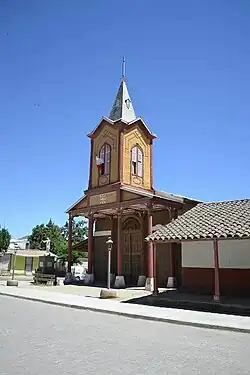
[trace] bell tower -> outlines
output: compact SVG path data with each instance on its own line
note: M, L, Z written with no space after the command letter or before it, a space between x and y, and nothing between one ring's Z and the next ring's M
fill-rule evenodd
M125 59L123 59L121 81L110 113L108 117L103 117L98 125L92 132L88 134L91 140L91 151L90 160L89 183L88 190L90 190L118 183L140 189L152 191L153 187L152 158L152 148L153 140L157 137L151 133L147 126L141 118L136 116L132 101L127 88L125 73Z

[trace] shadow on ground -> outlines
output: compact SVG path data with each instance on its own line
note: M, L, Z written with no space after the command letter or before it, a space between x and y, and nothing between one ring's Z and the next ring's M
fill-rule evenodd
M250 298L239 298L221 297L221 302L214 302L211 295L195 295L177 292L178 291L167 291L157 294L159 295L150 295L132 299L121 302L124 303L128 303L146 305L159 307L180 309L206 312L224 314L228 314L244 316L250 316Z

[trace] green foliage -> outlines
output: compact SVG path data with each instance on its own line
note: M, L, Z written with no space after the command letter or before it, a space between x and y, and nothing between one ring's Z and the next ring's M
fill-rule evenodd
M4 228L2 228L2 230L0 226L0 250L2 252L7 250L9 246L10 242L11 236L8 230Z
M72 244L75 244L82 241L87 238L87 231L88 233L86 221L82 220L78 220L80 221L73 221L72 234ZM87 253L85 253L73 251L72 253L72 257L73 263L78 263L80 259L85 258L87 258ZM61 227L61 232L66 242L68 239L68 227L69 225L68 220L62 228ZM66 251L65 258L62 253L62 258L65 262L66 261L67 257L67 249Z
M55 254L60 257L62 261L67 262L67 251L68 229L68 220L62 228L57 225L50 219L47 224L41 224L34 227L30 236L29 235L30 247L33 248L40 249L44 249L46 245L42 242L49 238L51 242L50 247L51 252ZM72 235L72 243L74 244L79 242L83 240L87 237L87 226L84 220L73 222ZM73 262L76 263L78 262L80 258L86 258L88 253L74 252L72 254Z
M42 242L45 241L48 237L51 241L50 246L50 251L55 254L59 256L61 254L66 253L67 247L66 241L65 240L61 232L61 228L57 225L50 219L48 223L45 225L46 224L41 224L34 227L30 236L29 235L30 246L31 248L35 249L44 249L46 245Z
M78 220L80 221L73 221L72 236L72 243L75 244L87 238L87 233L88 233L86 221L82 220ZM61 228L61 232L66 240L68 239L68 221L66 221L65 225Z

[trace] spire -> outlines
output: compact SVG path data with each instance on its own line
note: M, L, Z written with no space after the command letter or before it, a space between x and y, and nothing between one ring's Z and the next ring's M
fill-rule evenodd
M109 118L114 121L121 119L127 122L130 122L136 119L136 116L133 107L132 102L130 98L126 84L125 71L125 58L123 58L122 67L122 72L121 81L116 97L115 101L113 105L110 113Z

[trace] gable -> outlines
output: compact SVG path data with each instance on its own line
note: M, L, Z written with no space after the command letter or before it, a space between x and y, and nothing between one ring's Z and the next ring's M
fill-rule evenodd
M85 208L88 206L88 200L87 196L85 196L81 198L77 201L70 207L67 209L66 213L69 213L75 210Z

